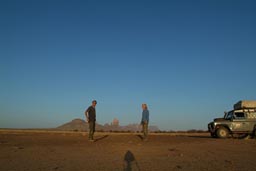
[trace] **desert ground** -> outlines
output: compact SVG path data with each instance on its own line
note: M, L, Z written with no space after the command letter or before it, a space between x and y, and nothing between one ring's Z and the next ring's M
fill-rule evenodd
M252 171L256 169L256 139L249 139L245 140L239 139L218 139L212 138L207 134L150 134L147 142L141 140L141 135L133 133L95 133L95 142L87 142L87 133L39 131L0 130L0 171L84 171L123 171L121 170L133 171L137 170L144 171L174 171L178 170L191 171L246 171Z

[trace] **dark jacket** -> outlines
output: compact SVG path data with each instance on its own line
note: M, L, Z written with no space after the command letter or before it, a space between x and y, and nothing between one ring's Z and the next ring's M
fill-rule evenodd
M85 113L88 113L88 116L89 122L95 122L96 120L96 111L94 107L92 106L88 107L88 108Z

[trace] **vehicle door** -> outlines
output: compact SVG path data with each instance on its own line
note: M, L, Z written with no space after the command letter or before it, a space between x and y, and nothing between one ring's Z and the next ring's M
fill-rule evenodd
M232 131L238 132L242 132L250 130L249 129L249 124L246 120L246 117L244 112L234 112L232 120L231 128L232 126Z
M256 125L256 112L248 112L247 114L246 112L248 124L249 126L249 130L254 130L254 126Z

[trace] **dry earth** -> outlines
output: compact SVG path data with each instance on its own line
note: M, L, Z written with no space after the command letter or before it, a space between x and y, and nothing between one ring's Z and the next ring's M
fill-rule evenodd
M139 134L117 134L99 133L95 135L96 142L88 142L86 133L69 133L45 131L8 131L0 130L0 171L92 171L96 170L108 171L135 170L148 171L153 170L158 171L170 171L174 170L185 171L223 171L252 171L256 169L256 139L245 140L237 139L214 139L209 137L208 134L188 134L184 135L164 134L151 134L146 142L141 140Z

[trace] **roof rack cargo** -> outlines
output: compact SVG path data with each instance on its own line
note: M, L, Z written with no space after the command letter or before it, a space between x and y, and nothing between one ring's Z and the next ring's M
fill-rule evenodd
M252 100L242 100L244 101L240 101L235 104L234 105L234 110L245 109L256 109L256 101Z

